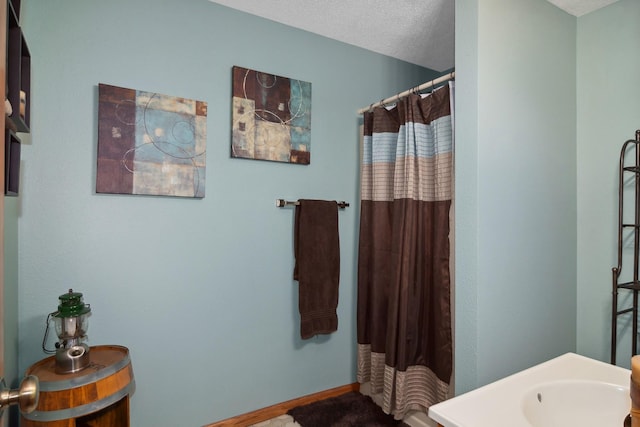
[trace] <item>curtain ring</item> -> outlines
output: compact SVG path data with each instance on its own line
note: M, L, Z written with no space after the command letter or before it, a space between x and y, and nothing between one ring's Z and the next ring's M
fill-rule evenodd
M431 93L433 93L436 89L436 82L435 84L436 79L435 79L430 83L432 83L431 88Z

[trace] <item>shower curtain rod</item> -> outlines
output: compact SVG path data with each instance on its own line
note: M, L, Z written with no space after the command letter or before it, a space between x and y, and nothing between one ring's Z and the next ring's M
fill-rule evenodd
M366 107L361 108L357 113L361 114L374 108L379 106L398 101L402 98L412 93L416 93L426 89L428 89L441 83L455 78L455 71L425 83L420 85L393 96L372 104Z

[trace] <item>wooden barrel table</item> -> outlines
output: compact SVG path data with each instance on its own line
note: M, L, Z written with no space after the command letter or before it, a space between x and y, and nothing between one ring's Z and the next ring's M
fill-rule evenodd
M55 356L49 357L34 364L27 370L25 375L34 375L39 378L40 392L38 405L32 413L22 415L22 427L53 427L110 426L129 427L129 397L135 391L135 382L128 349L122 346L106 345L90 347L90 363L88 367L78 372L65 374L55 374Z

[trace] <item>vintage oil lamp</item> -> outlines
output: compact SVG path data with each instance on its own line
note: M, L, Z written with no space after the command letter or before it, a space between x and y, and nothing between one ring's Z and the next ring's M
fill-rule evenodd
M83 302L83 294L69 289L69 292L59 296L59 303L57 311L49 314L47 320L47 327L43 343L43 350L47 353L55 353L55 373L62 374L77 372L87 367L90 361L89 347L86 343L87 339L88 319L91 313L90 305ZM56 350L46 350L45 345L51 317L53 318L58 341L55 345Z

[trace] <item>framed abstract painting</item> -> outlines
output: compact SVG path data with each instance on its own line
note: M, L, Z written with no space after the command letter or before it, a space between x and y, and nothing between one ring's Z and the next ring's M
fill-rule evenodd
M207 106L206 102L159 94L151 92L99 84L98 133L96 193L108 193L203 198L205 194L206 148L206 128Z
M311 83L235 66L232 70L232 84L233 88L232 105L232 136L231 153L232 157L310 165L311 145Z

